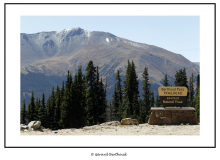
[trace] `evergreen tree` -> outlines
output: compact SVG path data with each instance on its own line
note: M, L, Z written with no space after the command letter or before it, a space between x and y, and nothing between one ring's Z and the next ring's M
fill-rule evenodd
M42 121L42 120L44 116L43 113L43 108L42 107L40 98L38 98L38 114L37 118L38 116L38 121L40 121L42 125ZM36 99L36 101L37 101L37 100ZM37 106L37 105L36 104L36 106Z
M120 120L122 117L122 96L123 98L122 91L121 78L119 70L117 70L116 78L116 82L113 95L113 99L112 103L114 110L114 114L117 120Z
M51 120L51 116L52 112L51 107L51 95L50 95L46 103L46 122L45 127L52 129L52 125L51 122L52 124Z
M165 75L165 77L163 82L163 86L169 86L168 80L169 81L167 76L167 72Z
M152 90L150 97L150 107L154 107L155 102L154 99L154 92Z
M134 93L133 99L132 106L134 110L133 115L132 114L131 118L136 119L138 119L140 113L139 112L140 107L139 109L138 97L137 96L139 95L135 94Z
M69 127L74 128L78 127L77 126L77 119L79 115L80 117L78 109L79 104L77 103L79 103L77 97L78 99L77 94L78 94L77 91L77 74L75 74L74 80L72 84L71 82L70 93L70 98L69 113L69 118L70 122Z
M43 92L41 101L42 115L41 122L42 126L45 126L46 128L47 122L47 115L45 103L45 96Z
M146 117L147 116L146 112L146 108L144 106L143 101L140 97L139 101L140 113L138 118L138 122L141 123L145 123Z
M53 86L51 91L50 102L50 111L49 115L50 127L52 129L54 129L54 123L55 117L54 119L55 107L55 97L54 86Z
M26 108L25 99L23 99L23 102L21 110L21 114L20 118L21 116L20 121L21 124L26 124L26 117L27 119L26 115L27 117Z
M65 87L64 86L64 81L62 81L62 86L60 92L60 103L62 103L64 94Z
M131 85L133 93L131 94L133 94L132 101L132 109L131 113L134 115L132 117L136 119L138 118L139 114L139 106L138 102L139 92L138 88L139 84L138 79L135 68L136 68L134 63L132 60L131 69L131 77L132 81L131 84L133 85Z
M105 118L106 109L107 107L106 92L106 86L105 88L102 80L102 77L101 80L99 83L99 91L100 89L98 97L99 99L98 107L99 106L98 110L98 114L99 124L104 122Z
M151 107L150 104L150 85L148 75L149 77L148 70L145 66L144 71L142 75L143 77L143 82L142 80L143 86L143 94L142 92L143 98L143 105L146 111L147 116L145 117L149 117L150 107Z
M193 72L191 78L190 76L189 87L189 104L191 107L195 107L195 101L194 97L195 93L194 88L194 84L195 80L194 82Z
M96 66L96 75L95 73L96 78L94 87L95 89L94 95L95 101L94 117L94 121L96 125L97 124L99 123L99 115L101 115L100 110L102 104L101 103L101 94L100 96L101 92L101 86L99 80L99 75L98 66Z
M87 73L86 72L87 89L86 95L87 105L87 109L86 107L87 113L87 125L92 125L97 124L97 118L96 114L97 112L97 108L96 104L95 95L94 93L96 93L95 88L96 90L95 84L96 86L96 68L94 66L92 61L90 61L86 69Z
M188 89L189 87L188 86L188 82L186 74L185 67L182 71L182 69L179 69L179 71L176 71L175 78L175 83L174 81L175 86L183 86L187 88ZM186 105L188 106L189 105L188 101L190 100L188 100L189 96L189 92L188 90L187 96Z
M113 112L114 116L118 119L118 115L117 115L119 107L119 100L117 90L117 85L115 84L114 92L112 96L113 97L112 104L113 108Z
M85 77L83 75L82 71L82 67L80 66L78 67L77 82L78 82L77 85L77 90L76 90L78 102L79 115L81 115L77 118L79 118L78 122L79 126L77 127L80 127L85 126L86 122L85 117L86 119L86 109L85 111L86 103L86 84Z
M55 104L54 119L54 129L59 129L60 128L59 124L60 118L60 111L61 113L60 106L61 104L60 91L59 85L57 85L55 96Z
M150 108L146 114L147 114L146 118L146 122L148 122L148 120L150 117L151 111L151 107L154 107L155 102L154 99L154 93L153 90L150 94L150 101L149 99L150 103Z
M124 108L124 117L138 117L139 113L138 97L139 97L138 85L138 81L135 69L135 65L133 60L131 64L128 59L128 66L126 72L126 77L124 83L124 103L123 103L125 107Z
M131 65L128 59L128 65L126 71L126 76L124 82L124 87L123 94L124 92L123 99L124 100L122 105L123 107L123 118L131 117L132 113L131 114L132 108L131 104L133 96L132 94L131 81Z
M195 103L195 114L198 121L199 123L200 121L200 74L198 74L197 77L197 86L196 90Z
M114 113L113 109L114 111L112 104L110 100L109 105L107 105L107 107L106 112L107 116L106 120L108 121L112 121L114 118L112 117L114 117L113 113L114 115L113 111Z
M160 100L160 98L157 94L156 101L156 107L162 107Z
M28 108L27 113L28 123L35 120L34 118L36 117L35 114L36 114L35 107L35 103L34 92L32 91L31 99L29 105L28 103Z
M69 87L65 87L63 98L63 100L61 104L61 115L59 123L59 125L61 128L65 128L69 127L70 119L69 114L70 116L69 112L70 100L70 89Z
M39 121L39 112L40 104L38 98L37 96L35 103L35 113L36 111L34 119Z
M119 70L117 70L116 80L117 82L116 81L117 92L118 96L119 104L122 104L123 100L121 99L123 98L122 91L122 82Z

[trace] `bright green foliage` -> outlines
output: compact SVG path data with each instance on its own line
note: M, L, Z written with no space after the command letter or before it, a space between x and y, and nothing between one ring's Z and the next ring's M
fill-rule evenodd
M197 86L196 90L195 103L195 114L197 118L198 122L200 122L200 76L198 73L197 80Z
M169 86L168 80L169 81L167 76L167 72L165 75L165 77L163 82L163 86Z
M26 117L27 119L26 115L27 117L26 108L25 99L23 99L23 105L22 103L21 113L20 118L21 116L20 123L22 124L26 124Z

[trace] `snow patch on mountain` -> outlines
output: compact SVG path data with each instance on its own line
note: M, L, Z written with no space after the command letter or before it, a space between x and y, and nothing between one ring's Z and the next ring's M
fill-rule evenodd
M106 41L109 42L109 40L110 39L106 38Z
M85 34L88 38L91 36L91 32L86 30L84 30Z
M150 47L144 44L142 44L130 41L124 40L126 39L117 38L117 40L125 43L133 46L137 48L149 49Z

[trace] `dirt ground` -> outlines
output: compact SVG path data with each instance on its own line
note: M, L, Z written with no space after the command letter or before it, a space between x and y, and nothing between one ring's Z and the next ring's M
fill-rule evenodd
M52 130L54 131L48 130L43 131L45 132L37 131L20 131L21 135L52 135L56 136L57 135L200 135L200 125L150 125L147 123L143 124L135 125L125 125L113 126L109 125L100 126L102 125L87 126L80 129L70 128L71 129Z

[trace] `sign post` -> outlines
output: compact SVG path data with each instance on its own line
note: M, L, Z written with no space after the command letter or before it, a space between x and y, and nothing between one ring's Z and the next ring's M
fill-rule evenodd
M197 124L198 124L194 111L196 109L193 107L183 107L187 105L186 104L188 89L185 87L160 87L159 86L158 91L160 97L160 101L164 108L160 107L151 107L151 112L152 110L149 120L148 118L148 123L151 125L157 125L172 124L177 125L182 123Z
M184 107L184 106L186 102L188 89L185 87L160 87L159 86L158 91L160 97L160 101L161 103L164 107L169 106L177 106Z

